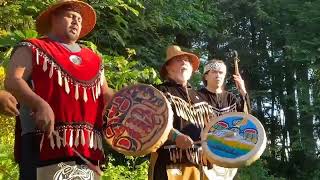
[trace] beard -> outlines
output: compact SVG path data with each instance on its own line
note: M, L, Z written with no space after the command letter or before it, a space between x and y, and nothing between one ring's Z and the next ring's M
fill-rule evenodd
M179 74L178 72L176 75L176 79L180 80L181 81L187 81L191 78L192 74L192 71L187 69L182 69Z
M167 76L168 78L173 80L177 82L185 82L189 80L191 78L192 74L192 67L190 66L191 67L185 66L181 66L183 67L174 67L169 69L168 67L167 70L168 75Z
M187 80L189 80L190 79L192 75L192 71L190 70L183 70L181 74L181 78L182 77Z

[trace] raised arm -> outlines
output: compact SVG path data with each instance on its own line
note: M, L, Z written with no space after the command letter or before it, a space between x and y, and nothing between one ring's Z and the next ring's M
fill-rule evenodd
M251 109L250 103L250 99L248 93L247 93L244 81L241 77L240 75L233 75L235 82L239 92L240 92L241 97L237 102L237 110L240 111L248 113L250 113Z

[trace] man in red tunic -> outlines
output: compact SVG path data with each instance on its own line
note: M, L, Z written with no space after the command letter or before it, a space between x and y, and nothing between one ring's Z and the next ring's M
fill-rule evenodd
M87 3L76 0L61 0L49 7L39 15L36 21L37 32L45 36L41 39L28 39L18 44L11 58L5 83L6 88L17 98L20 104L21 141L19 166L20 170L20 179L97 179L98 175L83 161L83 157L90 161L92 165L99 166L99 162L104 159L101 130L102 126L103 109L108 98L112 96L112 91L107 85L104 75L104 70L101 58L89 49L81 46L75 42L86 35L94 28L96 21L96 14L93 8Z

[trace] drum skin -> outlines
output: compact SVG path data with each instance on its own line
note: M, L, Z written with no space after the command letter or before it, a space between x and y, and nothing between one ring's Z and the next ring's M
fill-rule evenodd
M169 133L173 125L173 113L170 105L168 101L162 93L151 85L139 84L130 86L123 89L116 93L106 108L106 113L104 117L103 134L108 144L115 150L126 155L135 156L142 156L155 151L167 140Z
M252 115L239 112L234 112L230 113L227 113L212 120L204 130L201 135L202 143L202 147L206 156L210 162L222 167L231 168L237 168L249 165L255 161L261 156L265 149L267 140L265 131L260 121L253 116Z

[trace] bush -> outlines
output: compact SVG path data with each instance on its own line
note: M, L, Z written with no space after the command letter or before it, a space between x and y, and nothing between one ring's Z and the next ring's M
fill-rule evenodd
M0 134L0 180L17 179L18 179L19 174L18 169L18 165L15 163L13 155L14 135L14 125L15 121L14 118L10 118L1 115L0 118L0 125L1 129Z
M114 158L113 157L109 155L109 161L107 164L107 168L104 172L104 173L102 177L103 180L126 180L130 179L139 180L143 180L147 179L149 162L145 161L137 166L136 163L137 158L126 156L127 162L125 165L112 165L116 163Z

